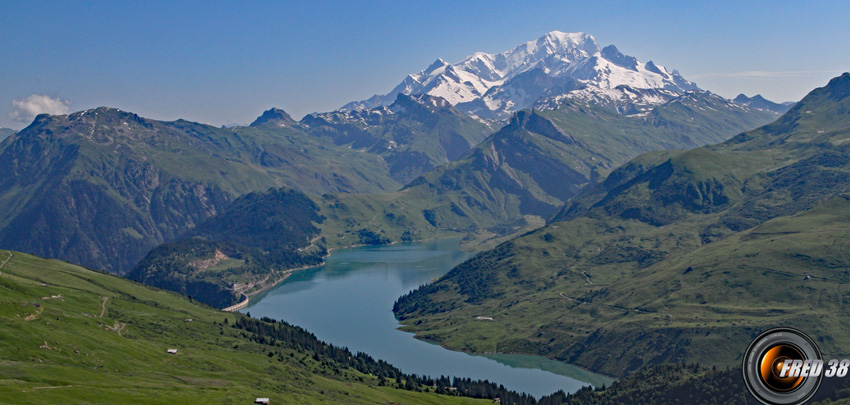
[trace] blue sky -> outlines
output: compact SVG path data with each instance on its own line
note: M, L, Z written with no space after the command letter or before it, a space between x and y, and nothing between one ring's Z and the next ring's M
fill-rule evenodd
M740 93L761 94L776 101L795 100L844 71L850 70L850 26L845 22L850 13L850 2L801 2L584 2L532 1L501 5L486 1L376 1L278 2L33 1L0 0L0 126L19 129L28 124L24 116L11 117L29 101L41 105L32 95L48 96L55 108L74 111L101 106L116 107L156 119L171 120L181 118L213 124L249 123L265 109L279 106L298 118L309 112L332 110L350 101L388 92L408 74L422 70L439 57L453 63L476 51L501 52L553 30L592 33L602 46L614 44L624 53L673 68L703 88L730 98Z

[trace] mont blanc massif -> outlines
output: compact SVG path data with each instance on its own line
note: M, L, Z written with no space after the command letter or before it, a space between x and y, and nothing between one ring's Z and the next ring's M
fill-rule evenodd
M797 102L775 103L757 95L727 99L701 88L668 66L627 56L613 45L602 47L590 34L553 32L499 54L475 53L454 64L440 60L405 78L388 93L345 104L336 111L308 114L298 121L279 108L269 108L248 126L218 127L184 120L158 121L106 106L62 115L39 115L23 131L0 131L0 402L73 403L89 402L248 403L260 398L275 403L487 403L536 404L693 403L757 403L745 390L740 368L744 349L762 331L781 325L807 331L830 358L849 357L850 279L850 74L843 73ZM434 376L359 349L301 323L263 313L263 303L334 280L356 295L346 303L357 312L376 312L362 303L385 288L345 282L342 275L373 272L366 259L403 287L376 311L393 315L391 332L439 344L438 351L460 351L506 362L512 367L574 379L577 385L539 395L518 383L459 375L451 368ZM846 379L825 379L813 401L848 400L850 385ZM435 259L440 248L454 259ZM315 295L308 306L324 305Z

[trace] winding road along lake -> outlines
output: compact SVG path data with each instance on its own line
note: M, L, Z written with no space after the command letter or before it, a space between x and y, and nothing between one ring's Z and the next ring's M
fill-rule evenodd
M337 250L326 261L325 266L295 273L280 285L252 301L242 312L249 312L255 317L266 316L306 328L322 340L340 346L345 346L354 352L360 351L393 364L404 372L435 377L445 375L493 381L510 389L540 397L562 389L566 392L573 392L585 385L610 384L611 380L570 365L536 356L512 355L494 355L482 356L453 351L414 338L413 334L396 330L399 325L391 310L395 300L404 293L443 274L472 255L459 250L459 240L438 240L381 247L365 247Z

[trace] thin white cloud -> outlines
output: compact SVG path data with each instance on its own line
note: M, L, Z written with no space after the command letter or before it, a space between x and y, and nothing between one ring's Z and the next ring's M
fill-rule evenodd
M832 74L842 73L842 70L829 70L807 71L766 71L754 70L752 71L730 72L698 74L688 76L695 79L715 77L740 78L774 78L797 77L805 76L815 74L823 74L827 73Z
M34 94L24 98L11 101L14 109L9 115L10 119L20 122L27 123L31 122L37 115L45 113L53 115L69 114L70 110L70 101L43 95Z

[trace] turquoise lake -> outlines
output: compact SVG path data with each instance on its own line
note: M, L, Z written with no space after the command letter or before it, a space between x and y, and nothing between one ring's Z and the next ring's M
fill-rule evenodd
M539 397L560 390L571 393L586 385L610 384L611 379L570 365L536 356L498 354L492 355L475 355L444 349L438 345L415 339L413 334L396 330L399 325L391 310L395 300L405 293L444 274L472 255L459 249L459 240L437 240L380 247L363 247L339 250L332 253L324 266L298 272L270 291L254 298L249 306L241 311L256 317L266 316L306 328L320 339L338 346L345 346L354 352L360 351L393 364L404 372L437 377L444 375L486 380L502 384L507 388Z

